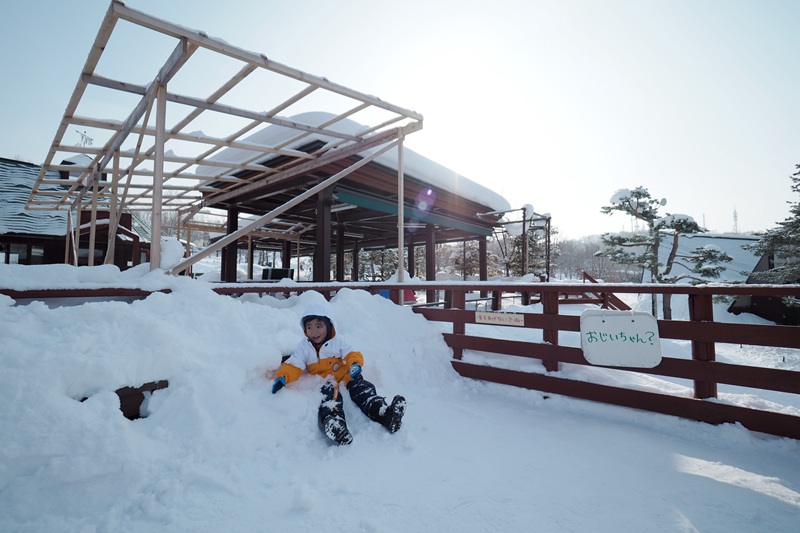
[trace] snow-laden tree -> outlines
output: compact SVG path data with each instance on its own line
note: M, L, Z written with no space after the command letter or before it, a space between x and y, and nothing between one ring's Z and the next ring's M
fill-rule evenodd
M625 189L619 190L613 195L608 206L601 207L601 211L606 214L622 212L644 223L646 231L614 234L608 233L601 235L605 248L597 253L617 263L639 266L649 272L651 281L658 283L674 283L687 282L693 284L702 283L719 277L724 268L723 263L730 262L733 258L715 246L697 247L687 254L678 254L681 235L695 234L705 231L689 215L669 214L661 217L658 210L666 204L666 200L653 199L646 187L638 187L632 190ZM666 293L663 297L663 317L671 320L671 297ZM670 246L666 261L659 262L661 245ZM681 264L686 270L679 274L673 274L673 267ZM653 315L657 316L656 300L654 296L652 306Z
M764 272L760 272L753 275L753 280L760 283L773 283L780 284L800 282L800 201L790 202L790 211L791 215L782 222L778 222L778 227L759 234L760 240L756 243L744 247L760 254L767 254L772 257L773 268ZM795 173L790 178L792 182L791 188L793 192L800 194L800 164L797 164ZM786 300L787 305L800 307L800 300L793 298Z
M447 264L453 266L455 270L460 272L463 278L466 279L471 276L475 276L479 274L480 266L480 253L478 241L472 240L468 240L450 248L451 253Z

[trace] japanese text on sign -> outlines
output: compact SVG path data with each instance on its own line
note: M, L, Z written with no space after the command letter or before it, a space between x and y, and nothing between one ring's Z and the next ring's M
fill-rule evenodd
M475 323L514 326L524 326L524 315L516 313L502 313L480 312L475 312Z
M650 368L657 366L661 360L661 351L657 320L649 313L630 311L618 311L591 309L583 312L580 321L581 347L585 358L590 364L608 366Z
M658 337L655 331L646 331L642 333L638 332L627 332L621 331L614 333L599 331L588 331L583 333L587 343L599 342L604 343L637 343L654 345L653 339Z

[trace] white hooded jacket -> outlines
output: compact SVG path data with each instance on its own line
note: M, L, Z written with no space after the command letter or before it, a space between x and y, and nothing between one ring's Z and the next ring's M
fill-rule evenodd
M325 302L314 302L307 307L301 320L301 327L305 335L305 328L304 324L307 317L325 317L331 322L331 330L326 341L320 346L315 346L310 339L305 338L299 342L288 359L282 364L277 373L278 378L285 377L287 384L298 379L305 369L310 373L324 377L332 377L338 382L343 380L346 384L350 379L349 368L353 363L364 364L363 355L359 352L354 350L348 342L336 334L336 325L329 304Z

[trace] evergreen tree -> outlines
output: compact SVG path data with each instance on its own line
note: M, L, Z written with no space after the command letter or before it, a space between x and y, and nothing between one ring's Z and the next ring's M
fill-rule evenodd
M775 283L780 284L800 282L800 201L790 202L790 211L791 215L782 222L778 222L778 227L757 234L761 239L756 243L744 247L758 254L768 254L773 259L772 268L764 272L755 273L752 278L758 283ZM791 188L793 192L800 194L800 164L797 164L795 173L790 178L792 182ZM784 300L787 305L800 307L800 301L796 298L788 298Z
M557 227L549 225L529 228L524 235L515 235L505 232L498 236L498 245L504 259L498 258L498 269L505 271L507 276L520 277L532 273L538 276L544 276L547 272L549 258L551 275L555 268L555 261L559 255L559 242L555 239L559 233ZM523 267L525 263L523 255L523 241L526 237L527 241L527 270ZM548 251L548 237L551 242Z
M659 208L665 205L667 201L654 199L646 188L639 187L631 191L626 189L617 191L611 200L611 205L602 207L601 211L606 214L617 212L623 212L643 222L647 228L646 232L603 234L601 238L606 248L598 254L609 258L616 263L635 265L649 271L651 281L657 283L675 283L686 281L695 284L718 278L724 269L721 264L733 259L716 247L698 247L685 256L677 253L680 236L698 233L705 231L689 216L668 214L662 218L659 214ZM670 250L665 264L659 262L659 249L663 242L670 243ZM663 315L665 319L671 319L670 295L666 293L663 297ZM677 263L686 267L688 273L673 276L672 269ZM652 306L652 314L657 317L656 301L654 296Z
M396 248L385 249L362 251L362 255L360 255L360 267L361 273L359 279L374 281L384 281L390 278L397 270L399 261Z
M455 270L460 272L462 277L466 279L471 276L478 276L480 268L480 255L478 242L474 240L466 240L459 244L461 245L451 247L451 252L449 264L453 266Z

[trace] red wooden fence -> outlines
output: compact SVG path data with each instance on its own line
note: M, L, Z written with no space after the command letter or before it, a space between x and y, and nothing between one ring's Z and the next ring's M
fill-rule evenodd
M800 439L800 417L786 414L723 403L717 400L717 383L800 395L800 372L719 362L715 361L716 343L725 343L800 348L800 326L738 324L714 322L712 300L715 296L747 294L778 297L800 295L800 286L754 286L736 285L702 286L624 285L599 284L591 286L595 293L633 293L686 295L689 302L689 320L658 320L660 339L691 340L691 360L676 354L666 354L655 368L613 369L625 372L637 372L690 380L694 383L694 398L642 391L569 379L557 374L562 364L591 365L586 360L580 347L559 344L559 332L580 332L580 316L560 313L564 305L584 301L602 302L608 298L582 300L574 296L586 293L585 286L549 284L529 285L522 290L537 294L542 305L542 313L524 313L524 328L542 330L542 343L505 340L466 334L467 325L476 324L475 311L467 310L467 292L482 290L520 290L516 287L461 286L463 287L440 287L453 293L447 299L451 304L449 309L416 308L426 319L452 323L452 333L445 334L445 340L454 352L453 366L463 376L617 405L652 411L715 424L738 422L751 430ZM547 373L524 372L468 363L461 360L464 350L510 355L542 361Z
M281 285L265 283L215 284L213 289L220 294L238 295L245 293L296 293L313 290L330 295L342 288L362 289L374 293L388 289L394 302L399 302L403 290L412 289L423 294L444 294L443 301L437 304L416 306L413 310L430 320L448 322L453 330L443 336L454 353L453 366L462 376L682 417L715 424L737 422L754 431L800 439L800 416L722 403L717 398L717 384L724 384L758 389L800 394L800 372L719 362L715 360L716 344L724 343L782 347L800 349L800 326L733 324L714 321L712 299L718 296L747 295L777 297L789 296L800 297L800 285L767 286L745 285L722 285L686 286L647 284L592 284L590 292L582 283L426 283L417 284L325 283ZM656 368L613 369L623 372L637 372L690 380L694 385L694 397L677 396L569 379L558 372L564 364L589 365L580 347L560 344L559 332L580 332L580 316L562 312L563 308L575 303L607 305L612 296L625 293L682 295L688 298L690 320L658 320L659 338L691 341L691 360L677 354L665 354ZM467 333L467 325L476 324L473 295L487 296L479 300L498 312L507 298L519 298L519 303L538 302L542 304L542 313L524 313L524 328L542 331L542 342L526 342L485 337ZM0 289L0 293L19 299L127 297L145 297L149 292L131 289L115 289L39 291L16 291ZM525 372L469 363L461 360L465 350L542 360L544 373Z

